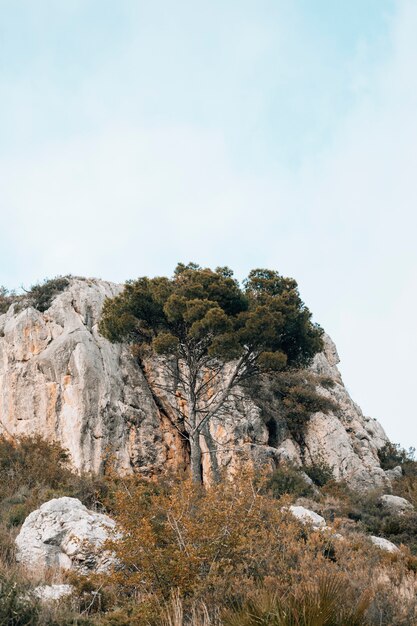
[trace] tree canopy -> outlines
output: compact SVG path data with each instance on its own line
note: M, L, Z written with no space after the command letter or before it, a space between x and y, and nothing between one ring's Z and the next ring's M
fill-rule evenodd
M167 357L166 361L175 359L178 365L179 379L188 405L186 413L181 408L179 419L190 442L193 475L201 474L200 434L210 439L208 423L227 400L233 387L249 377L268 371L305 367L322 347L322 329L312 322L310 312L301 299L295 280L283 277L276 271L264 269L253 269L241 285L228 267L219 267L213 270L191 263L187 265L179 263L172 277L141 278L127 282L121 294L105 302L100 329L104 336L114 342L127 341L158 355ZM217 388L207 401L207 384Z

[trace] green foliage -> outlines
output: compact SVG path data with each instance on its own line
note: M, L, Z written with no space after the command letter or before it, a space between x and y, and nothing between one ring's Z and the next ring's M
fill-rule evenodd
M321 412L325 413L337 410L337 406L333 400L317 390L319 386L326 387L332 386L333 382L326 378L318 376L306 371L300 370L281 374L271 381L272 385L271 389L272 393L276 394L281 398L284 416L289 430L292 436L300 445L304 445L304 434L305 428L313 414L317 412Z
M47 279L41 283L33 285L24 293L19 295L13 291L9 292L5 287L0 287L0 314L7 312L11 304L15 303L20 307L30 306L42 312L46 311L50 307L55 296L62 292L69 286L71 276L59 276L52 279Z
M276 420L278 416L281 423L285 424L286 430L282 429L282 437L286 437L289 432L296 442L303 447L305 429L312 415L317 412L327 413L331 411L337 411L337 404L319 388L331 388L334 383L330 379L315 374L305 369L291 369L291 370L262 376L256 381L251 381L245 387L261 410L266 424L272 419Z
M318 455L311 464L303 466L304 472L310 477L314 484L320 487L325 486L328 482L333 480L334 476L333 467L328 464L325 459Z
M62 277L64 276L59 276L52 279L47 279L43 282L32 286L28 292L26 298L29 305L32 306L41 312L45 311L50 307L55 296L64 291L69 286L70 276Z
M387 470L392 469L397 466L401 466L404 474L410 473L413 474L417 473L416 469L417 465L416 461L414 460L415 450L413 447L406 450L399 445L401 444L394 444L388 441L383 447L378 450L378 455L382 469Z
M413 555L417 555L417 512L412 510L399 513L381 505L380 496L384 493L379 490L371 491L357 491L350 489L346 485L329 480L321 490L323 496L331 499L333 511L337 517L348 518L357 524L357 528L367 534L383 537L398 545L403 544L408 547ZM394 491L396 495L409 495L399 492L395 484Z
M364 626L369 623L366 616L371 603L371 594L364 593L359 597L354 596L345 578L336 576L325 575L300 587L294 592L281 596L276 593L262 591L253 598L246 601L242 607L226 613L225 626Z
M279 498L286 494L298 497L307 497L313 495L313 489L307 482L298 469L290 465L283 465L276 468L268 480L266 486L266 490L275 498Z
M0 573L0 624L6 626L36 626L39 622L40 607L38 602L28 595L28 587L23 585L13 577L9 578L4 573Z
M241 289L230 268L204 269L195 264L178 264L172 279L161 277L151 279L144 277L126 284L123 293L105 303L100 329L102 333L112 341L126 340L141 344L153 342L153 348L160 354L174 354L185 359L187 351L192 351L197 358L208 357L230 359L249 353L261 369L281 369L287 365L306 365L321 347L321 330L311 323L311 314L300 299L295 281L281 277L278 273L264 270L253 270Z

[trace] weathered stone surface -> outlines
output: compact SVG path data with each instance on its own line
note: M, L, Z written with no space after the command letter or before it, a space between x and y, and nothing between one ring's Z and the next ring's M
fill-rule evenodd
M387 476L380 466L377 452L387 441L387 437L380 424L374 419L364 416L360 408L351 398L343 383L340 373L336 367L339 360L335 346L329 337L325 335L325 348L324 352L316 356L312 368L318 374L331 378L334 383L334 388L327 390L323 388L322 393L331 397L336 403L338 407L337 412L328 414L317 413L310 419L305 438L307 452L306 459L311 461L323 459L332 467L336 479L344 479L352 486L358 488L366 488L374 486L382 486L388 483Z
M85 573L92 570L98 572L106 570L112 561L112 556L106 551L100 549L106 539L110 538L115 529L115 522L106 515L90 511L77 499L68 497L49 500L27 517L16 539L17 553L17 560L32 569L43 569L53 567L64 569L74 569Z
M43 314L29 307L13 316L13 309L0 318L3 336L0 340L0 426L4 432L14 435L26 435L39 434L50 440L59 440L70 452L74 465L80 469L98 471L107 455L111 453L120 471L130 471L133 464L144 473L150 473L167 459L167 445L164 441L165 428L141 370L127 348L111 344L98 333L97 324L104 299L119 293L120 287L101 281L73 280L70 288L55 299L50 309Z
M373 544L381 549L386 551L388 552L395 553L400 551L398 547L390 541L384 538L374 536L370 536L369 538Z
M58 601L64 597L71 595L74 591L74 586L67 584L54 584L50 585L41 585L37 587L33 590L33 594L40 600L45 603L50 602Z
M13 436L39 434L50 440L58 440L69 450L75 468L99 471L109 454L119 472L135 471L149 475L168 467L177 467L187 462L188 454L186 443L174 426L172 403L183 401L164 370L162 359L148 362L143 371L127 346L112 345L98 333L98 324L104 299L120 292L121 286L98 280L71 279L69 289L56 297L49 309L43 313L31 308L15 312L13 307L0 318L0 430ZM322 458L333 467L336 478L345 479L353 486L370 487L386 484L390 481L379 465L377 450L388 440L378 422L363 415L359 407L353 402L344 386L337 368L338 358L334 344L326 336L324 353L316 356L312 370L334 379L334 389L321 391L330 395L340 406L335 414L315 414L308 425L304 450L293 440L276 404L265 407L258 406L244 389L237 390L210 424L210 429L202 439L204 474L209 477L213 461L226 469L231 476L239 473L242 461L272 466L284 459L299 465Z
M313 511L302 506L297 506L293 505L288 508L292 515L304 523L311 524L315 528L325 528L326 524L325 519L321 516Z
M385 470L385 473L387 477L390 481L395 480L399 478L403 475L402 467L401 466L397 466L390 470Z
M381 496L379 500L384 508L394 513L403 513L407 511L412 511L414 508L412 504L406 499L401 497L388 494Z

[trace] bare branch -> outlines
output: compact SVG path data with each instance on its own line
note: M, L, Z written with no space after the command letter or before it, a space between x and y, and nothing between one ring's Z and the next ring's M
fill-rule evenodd
M250 355L251 354L245 353L240 358L237 362L234 369L224 390L221 394L219 399L215 405L200 421L194 428L192 432L192 436L200 432L205 423L209 421L211 418L219 409L223 404L229 395L232 388L237 383L236 379L242 368Z

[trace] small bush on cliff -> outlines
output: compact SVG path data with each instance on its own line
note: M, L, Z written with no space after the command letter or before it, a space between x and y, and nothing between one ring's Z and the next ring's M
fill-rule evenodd
M417 473L417 464L414 458L415 452L415 448L409 448L407 451L398 444L394 444L388 441L383 447L378 450L378 455L382 469L389 470L397 466L401 466L404 474L409 473Z
M33 285L26 294L25 299L29 304L41 312L45 311L50 307L55 296L64 291L70 285L70 276L58 276L52 279L46 279L41 283Z
M337 405L324 390L332 388L334 384L332 380L326 377L317 375L305 369L293 369L286 371L278 372L273 375L264 374L256 381L250 381L246 386L247 391L261 409L264 419L267 424L278 416L281 423L286 427L282 429L281 438L291 435L296 442L304 449L304 437L306 428L313 414L317 412L327 413L333 411L337 411ZM275 445L281 442L276 441Z
M54 299L58 294L63 292L69 286L71 276L58 276L52 279L46 279L42 282L31 286L30 289L20 294L13 291L9 291L5 288L0 286L0 314L7 312L11 304L16 303L18 307L31 306L41 312L46 311L51 305Z
M0 315L6 313L13 302L15 298L15 296L14 292L12 292L8 291L5 287L1 286L0 287Z
M280 498L284 495L288 494L297 497L305 497L312 496L314 492L312 487L302 475L299 469L287 464L276 468L266 483L266 490L275 498Z
M306 473L316 486L322 487L334 479L334 474L333 467L329 465L325 459L320 455L310 464L302 466L305 473Z

